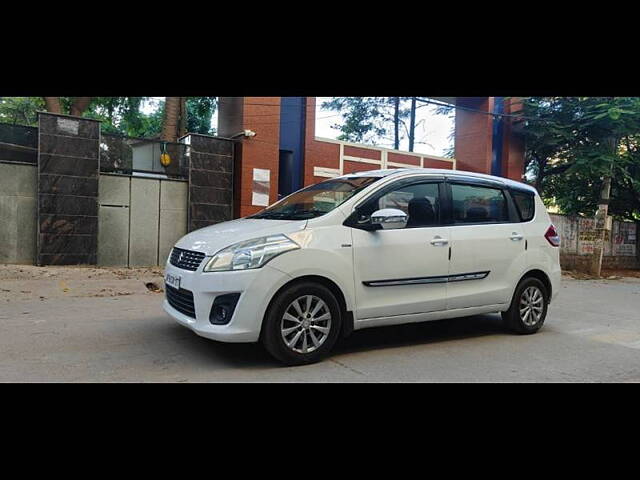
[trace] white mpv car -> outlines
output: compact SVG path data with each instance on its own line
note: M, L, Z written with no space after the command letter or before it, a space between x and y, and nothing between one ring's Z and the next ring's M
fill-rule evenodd
M252 216L207 227L184 236L173 249L166 266L166 297L163 308L178 322L203 337L225 342L261 342L274 357L289 365L317 362L331 350L338 338L364 328L500 312L507 326L519 334L535 333L543 326L549 303L560 290L559 239L539 196L531 186L501 178L467 172L430 169L400 169L364 172L341 176L300 190Z

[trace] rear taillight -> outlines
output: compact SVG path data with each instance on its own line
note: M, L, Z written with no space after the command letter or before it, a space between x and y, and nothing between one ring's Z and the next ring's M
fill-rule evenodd
M547 230L544 236L549 243L554 247L559 247L560 245L560 237L554 225L551 225Z

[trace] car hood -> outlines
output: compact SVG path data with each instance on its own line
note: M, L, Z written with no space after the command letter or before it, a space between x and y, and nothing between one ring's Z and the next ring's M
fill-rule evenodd
M239 242L269 235L291 233L302 230L307 226L307 220L276 220L243 218L236 220L217 224L191 232L178 241L175 246L183 249L203 252L208 256L213 255L222 249Z

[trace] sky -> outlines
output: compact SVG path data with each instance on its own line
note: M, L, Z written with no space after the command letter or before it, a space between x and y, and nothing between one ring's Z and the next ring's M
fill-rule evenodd
M417 109L416 118L416 142L414 152L438 156L443 156L451 144L450 136L454 125L454 116L435 114L436 106L426 106ZM316 136L334 139L340 135L340 130L331 127L341 122L341 115L333 111L323 110L320 105L331 97L317 97L316 124ZM151 113L156 107L153 102L146 102L142 107L142 112ZM375 145L390 148L392 148L392 142L385 140L381 140ZM400 150L408 150L408 139L401 141ZM212 118L212 126L217 128L217 111ZM164 97L153 97L157 101Z

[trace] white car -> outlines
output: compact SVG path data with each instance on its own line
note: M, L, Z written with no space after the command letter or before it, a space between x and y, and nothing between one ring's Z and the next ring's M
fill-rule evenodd
M534 188L506 179L468 172L432 169L399 169L356 173L331 179L295 192L257 214L197 230L183 237L174 247L166 266L166 296L164 308L175 320L201 336L223 342L261 342L274 357L289 365L313 363L326 356L339 338L365 328L500 312L507 326L520 334L534 333L543 326L549 303L560 291L559 236Z

